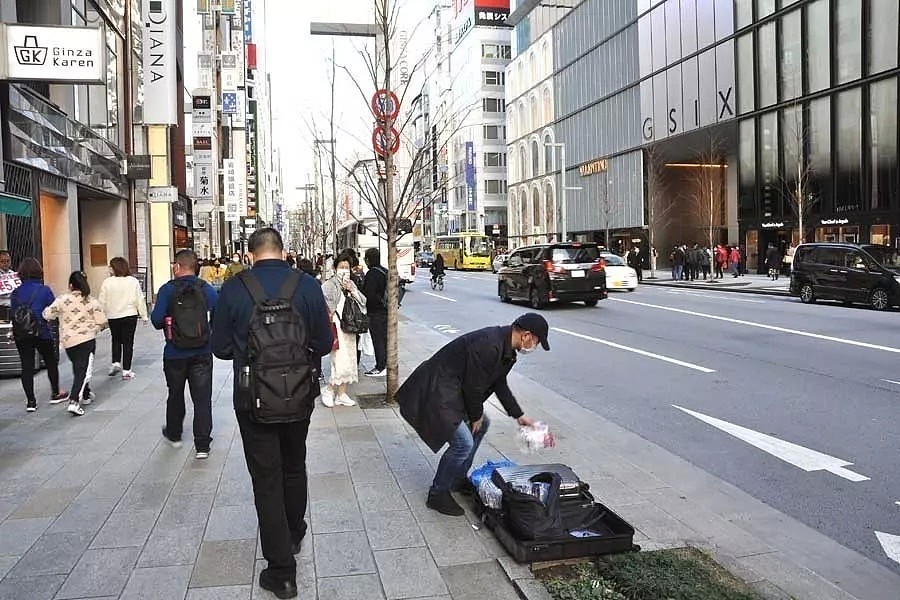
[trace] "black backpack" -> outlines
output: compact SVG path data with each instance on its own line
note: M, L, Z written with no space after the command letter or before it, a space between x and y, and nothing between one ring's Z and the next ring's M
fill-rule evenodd
M175 282L176 289L169 306L169 314L172 318L173 323L171 343L177 348L188 350L205 348L209 342L210 332L207 301L204 287L206 283L199 279L193 282Z
M293 299L303 274L297 271L290 271L276 298L268 298L255 274L248 270L237 275L250 294L254 304L248 332L246 366L240 375L239 386L251 395L250 410L251 419L260 423L283 423L309 420L313 410L315 399L319 394L318 363L309 347L309 338L306 322L293 304Z
M20 304L15 310L12 316L12 328L14 340L23 341L30 339L38 338L40 334L39 324L38 320L34 318L32 306L41 289L39 286L34 292L29 300L26 304Z

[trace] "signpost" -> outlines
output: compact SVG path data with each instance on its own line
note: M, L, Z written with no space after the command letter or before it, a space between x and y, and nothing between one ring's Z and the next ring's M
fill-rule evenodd
M13 24L1 24L0 32L0 79L56 82L65 83L104 83L106 74L106 50L103 30L98 28L80 27L47 27Z
M373 114L378 122L373 130L372 139L373 150L379 156L384 157L395 154L399 150L400 144L400 134L394 127L390 126L390 132L386 136L387 124L393 122L399 114L400 108L400 101L394 92L384 89L380 89L373 96L370 104Z
M373 96L371 102L371 107L373 114L378 121L392 121L398 117L400 109L400 103L398 98L394 92L384 89L379 89Z
M372 137L373 149L376 154L385 158L388 154L393 155L399 150L400 144L400 134L395 128L391 128L389 137L384 135L385 131L380 127L375 127Z

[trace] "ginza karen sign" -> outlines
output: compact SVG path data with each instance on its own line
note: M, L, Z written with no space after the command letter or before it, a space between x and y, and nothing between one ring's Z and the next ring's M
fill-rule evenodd
M62 83L105 83L106 69L106 50L102 28L40 26L1 24L0 29L0 50L3 54L0 64L0 79L27 81L46 81Z

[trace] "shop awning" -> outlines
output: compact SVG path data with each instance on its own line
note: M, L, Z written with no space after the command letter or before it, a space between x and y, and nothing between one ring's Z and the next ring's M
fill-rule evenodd
M0 192L0 213L13 216L28 217L32 216L32 205L29 199Z

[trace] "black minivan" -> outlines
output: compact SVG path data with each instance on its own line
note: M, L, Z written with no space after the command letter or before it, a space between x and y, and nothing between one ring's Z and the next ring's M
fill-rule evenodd
M540 309L549 303L582 301L588 306L596 306L599 300L607 297L605 264L595 243L568 242L527 246L517 249L511 253L498 273L498 294L503 303L517 300L528 301L533 308Z
M864 303L879 311L900 305L900 259L894 249L878 246L828 242L800 244L794 253L791 270L790 293L805 303L812 303L818 299L837 300L847 303Z

